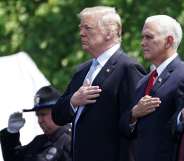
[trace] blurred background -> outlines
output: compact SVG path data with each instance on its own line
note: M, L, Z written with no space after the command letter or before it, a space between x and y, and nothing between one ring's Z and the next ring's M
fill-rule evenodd
M148 69L150 64L146 63L143 59L141 48L140 49L141 31L146 17L156 14L167 14L175 18L181 23L183 30L184 30L184 0L97 0L0 0L0 73L1 77L0 82L1 111L0 116L0 129L1 129L7 126L8 118L11 113L16 111L20 111L24 108L31 108L33 105L33 98L36 91L41 87L45 85L52 84L61 91L64 91L77 65L89 58L89 55L83 51L80 44L79 31L79 22L78 13L86 7L101 5L114 6L122 18L123 27L122 46L124 50L130 56L136 59ZM21 133L21 140L23 144L25 144L31 141L33 137L41 132L36 119L34 113L29 114L23 114L27 122L26 126ZM184 58L184 45L182 41L178 51L180 56ZM3 160L0 151L0 161Z
M89 57L87 53L83 52L80 44L79 31L78 25L80 24L77 15L83 8L98 5L105 5L114 6L122 17L123 31L122 45L124 49L130 56L134 57L147 68L149 64L145 63L142 57L142 52L140 48L141 31L145 18L154 14L167 14L177 19L181 23L183 28L184 22L184 1L182 0L125 0L0 0L0 56L4 56L11 55L20 51L26 51L33 60L41 71L52 84L62 91L64 90L74 71L77 64L81 63ZM182 41L179 50L179 52L182 57L184 56L184 46Z

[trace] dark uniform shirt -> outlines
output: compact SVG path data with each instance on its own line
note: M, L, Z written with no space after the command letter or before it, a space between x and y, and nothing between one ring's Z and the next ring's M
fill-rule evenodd
M4 161L71 161L70 151L71 143L71 129L69 125L65 125L56 130L53 134L49 136L44 134L36 136L28 145L23 146L22 147L19 139L21 134L17 133L13 133L15 134L10 133L5 129L0 132L1 144Z

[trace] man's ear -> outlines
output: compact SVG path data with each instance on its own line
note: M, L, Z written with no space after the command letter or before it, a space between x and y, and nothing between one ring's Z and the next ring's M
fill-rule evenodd
M170 36L167 36L166 40L166 44L165 45L166 49L167 49L173 46L174 40L173 36L169 35Z
M105 40L108 41L111 39L112 39L112 35L111 31L106 31L105 35L106 33L105 38Z

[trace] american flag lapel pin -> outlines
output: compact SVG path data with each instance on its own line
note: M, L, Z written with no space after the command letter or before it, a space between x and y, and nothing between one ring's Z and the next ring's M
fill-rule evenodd
M109 67L108 69L107 67L106 72L108 72L109 74L110 70Z
M158 82L161 83L162 82L162 78L158 78Z

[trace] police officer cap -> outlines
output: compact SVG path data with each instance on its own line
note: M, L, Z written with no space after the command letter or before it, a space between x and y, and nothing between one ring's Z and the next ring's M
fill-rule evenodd
M24 109L23 112L37 111L38 110L45 108L52 108L54 106L61 95L56 89L51 86L45 86L41 88L37 91L37 92L34 98L34 107L31 109Z

